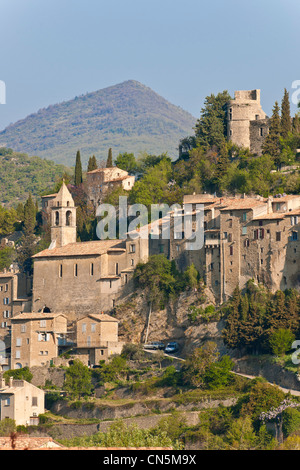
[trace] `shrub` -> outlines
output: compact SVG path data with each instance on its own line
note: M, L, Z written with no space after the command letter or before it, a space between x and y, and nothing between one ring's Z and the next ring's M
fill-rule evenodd
M269 344L272 351L276 356L283 356L286 352L290 350L293 342L295 338L294 334L288 329L280 328L272 333L269 339Z

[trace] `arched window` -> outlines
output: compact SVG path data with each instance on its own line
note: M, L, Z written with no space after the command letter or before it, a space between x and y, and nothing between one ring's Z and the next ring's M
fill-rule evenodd
M72 219L72 215L71 211L67 211L66 214L66 225L69 226L71 225Z
M59 224L59 213L57 210L55 213L55 225L58 226Z

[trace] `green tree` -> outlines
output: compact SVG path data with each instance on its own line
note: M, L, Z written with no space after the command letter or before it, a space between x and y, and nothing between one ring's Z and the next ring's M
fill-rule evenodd
M196 124L195 129L196 142L202 147L206 149L216 146L220 149L223 144L227 135L226 110L227 104L231 98L227 90L226 90L216 95L213 94L206 97L204 107L201 111L201 115Z
M217 344L211 341L207 341L203 346L199 348L195 348L191 355L187 357L186 361L182 368L182 375L183 383L197 388L201 388L205 387L205 376L210 366L218 360L219 354L217 350Z
M115 165L119 168L124 170L128 172L129 173L135 173L138 167L137 162L133 153L129 153L125 152L124 153L120 153L115 161Z
M281 131L281 120L279 110L280 112L279 106L277 100L275 103L270 121L269 133L265 139L262 148L264 154L268 154L273 157L275 164L278 166L280 162L280 157L281 145L280 141Z
M66 370L65 377L64 388L68 393L71 398L79 398L82 396L91 394L92 386L91 377L91 373L90 369L86 366L79 360L74 360L72 365Z
M288 351L291 349L295 336L289 329L280 328L272 333L269 339L269 344L272 351L276 356L282 356Z
M292 130L292 123L290 111L290 107L289 94L285 87L283 97L281 105L281 136L285 139L287 138L289 134Z
M93 157L89 157L87 171L88 172L92 171L97 169L98 165L97 167L97 161L95 155L91 156Z
M106 167L109 168L113 167L113 163L112 148L109 148L107 161L106 163Z
M36 237L34 231L36 224L36 209L32 197L30 193L26 202L24 206L24 223L22 232L22 236L20 240L20 246L17 253L17 261L21 271L32 275L33 268L32 267L32 256L34 255L36 247Z
M75 170L74 183L77 187L81 185L83 181L82 174L82 170L81 155L79 150L78 149L76 156Z

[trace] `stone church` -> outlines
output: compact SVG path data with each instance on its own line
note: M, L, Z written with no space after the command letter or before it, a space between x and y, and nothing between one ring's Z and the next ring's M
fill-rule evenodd
M148 259L148 239L101 240L85 242L76 242L76 208L72 197L64 182L51 207L51 243L49 247L33 256L34 264L32 312L46 311L57 312L67 312L69 318L76 320L84 315L108 311L115 306L120 297L130 291L132 282L132 275L137 263Z

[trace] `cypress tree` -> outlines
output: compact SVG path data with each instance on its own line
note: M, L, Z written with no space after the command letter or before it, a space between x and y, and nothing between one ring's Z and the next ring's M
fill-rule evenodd
M91 157L89 157L88 166L87 171L89 172L97 169L97 163L96 158L94 155Z
M83 180L82 179L82 168L80 151L78 149L76 156L75 172L75 176L74 180L75 186L80 186Z
M275 164L278 166L280 162L280 157L279 159L281 148L280 140L281 132L281 121L279 111L279 106L277 101L276 101L273 108L273 112L270 120L270 124L269 133L266 138L263 145L262 150L263 150L263 154L267 154L273 157Z
M292 131L293 135L299 135L300 133L300 119L298 114L295 114L294 118L293 119Z
M34 253L35 247L35 236L34 231L36 223L36 209L35 204L30 193L29 196L24 206L24 220L23 233L21 239L21 248L18 252L17 256L17 260L20 270L29 274L32 274L32 257Z
M222 184L224 177L225 177L228 170L229 164L228 148L225 142L222 143L220 150L216 167L215 178L215 182L219 190L222 190Z
M291 123L290 106L289 98L289 94L285 88L284 91L284 95L282 100L281 109L281 135L283 138L287 138L292 129Z
M106 166L107 168L111 168L113 165L112 150L113 149L109 148L107 161Z

